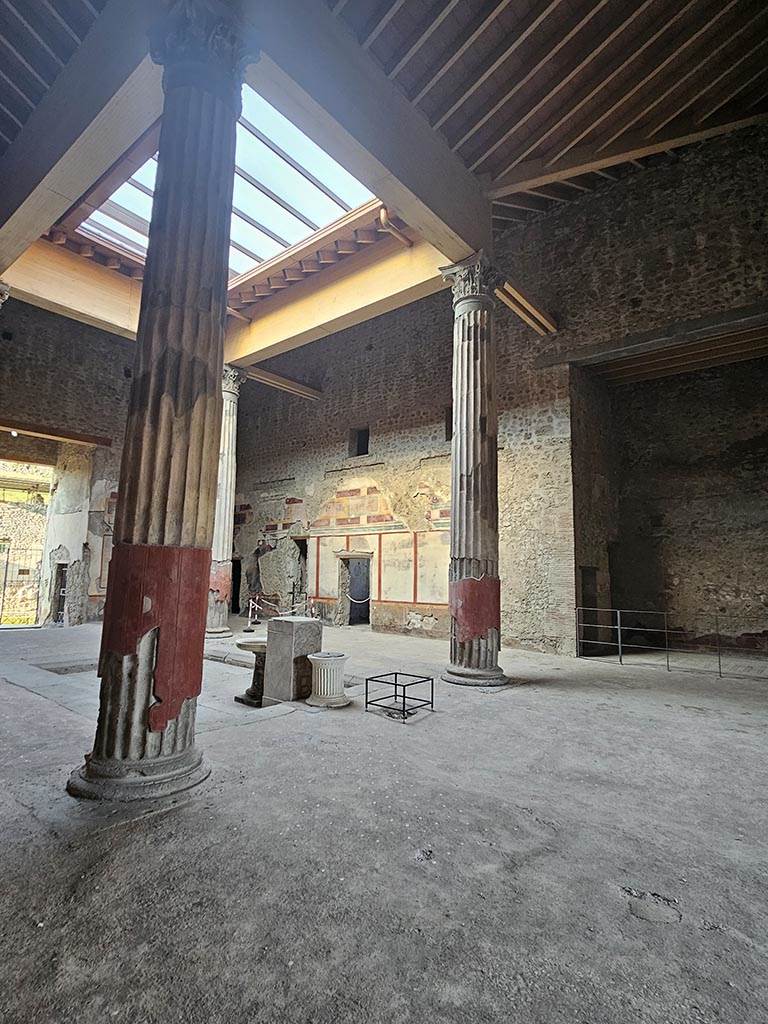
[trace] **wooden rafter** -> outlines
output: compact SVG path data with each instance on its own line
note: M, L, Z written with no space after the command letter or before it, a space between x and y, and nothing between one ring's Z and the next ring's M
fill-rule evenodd
M740 56L731 62L717 75L707 78L698 89L692 90L692 94L688 94L684 100L675 104L674 109L653 125L648 131L649 136L656 135L672 121L679 116L705 95L710 92L720 83L726 81L750 58L768 45L768 38L763 38L743 52ZM724 106L736 95L749 85L751 81L765 70L765 64L761 63L756 75L751 76L747 81L742 80L728 93L717 102L709 108L709 113L704 116L698 116L694 119L699 123Z
M443 113L432 122L433 128L441 128L467 101L515 52L565 0L550 0L546 7L537 14L533 12L519 25L516 33L511 41L505 43L497 50L493 59L464 85ZM495 113L495 109L482 119L482 124ZM610 0L598 0L599 6L604 6ZM463 138L452 149L458 149L464 140ZM471 135L476 130L473 125Z
M281 283L283 272L287 269L301 266L302 261L315 258L320 265L333 265L345 254L337 245L338 239L348 239L348 253L357 252L358 246L354 236L357 230L366 228L378 218L382 205L380 201L374 199L336 221L256 267L233 279L229 285L230 299L239 296L252 295L252 300L272 294L272 289ZM266 290L254 290L255 285L264 285Z
M405 4L407 0L389 0L386 10L380 15L375 20L371 25L366 35L361 44L364 49L369 49L391 21Z
M768 113L759 113L745 117L733 116L706 127L697 125L691 121L672 126L669 134L650 140L643 132L619 141L612 146L600 151L591 146L573 150L562 160L552 163L545 159L536 159L520 165L511 174L494 179L487 193L492 200L516 193L523 192L572 177L629 162L641 158L709 139L736 130L768 122Z
M682 86L688 79L705 70L731 42L733 35L725 37L718 46L708 50L684 72L680 66L681 56L710 32L724 16L733 9L738 0L729 0L702 26L684 40L665 60L655 67L642 83L642 89L634 89L620 105L637 94L640 101L632 115L620 119L617 127L600 140L600 148L607 148L640 122L646 120L651 111L662 104ZM675 74L672 83L660 92L646 89L649 83L668 67L675 66ZM754 19L750 19L741 29L735 30L734 35L739 36Z
M258 367L249 367L244 369L245 374L248 378L268 386L311 401L319 401L322 397L322 392L316 389L297 381Z
M420 30L404 52L394 63L387 72L388 78L395 78L443 23L462 0L448 0L436 17L430 18L427 24Z
M583 15L576 24L571 26L569 30L560 36L553 45L549 43L539 49L526 63L527 70L509 86L504 88L491 105L485 109L481 115L473 120L452 144L452 150L458 150L486 124L544 68L548 66L562 49L605 7L611 0L597 0L596 4Z
M656 64L629 87L624 88L597 112L592 110L580 128L567 139L550 157L551 163L562 158L637 95L641 95L648 87L652 81L668 67L674 65L678 67L681 55L705 32L709 30L730 8L724 7L715 13L712 20L698 32L685 38L676 40L664 58ZM665 95L680 87L683 83L700 66L697 65L686 73L676 72L674 85ZM708 55L707 60L713 59L728 43L724 42ZM625 132L639 119L633 118L629 123L625 122ZM740 34L740 30L733 35Z
M627 52L623 52L611 71L606 74L600 70L582 90L580 97L576 102L567 103L562 114L552 121L547 121L543 128L531 139L526 140L524 149L516 153L513 161L507 166L508 171L538 149L565 124L569 122L583 109L590 106L597 97L605 94L605 90L652 46L660 39L669 33L671 27L698 4L699 0L688 0L675 12L670 20L659 25L655 23L655 31L648 28ZM594 114L590 114L590 120L594 123Z
M464 29L452 41L442 53L434 69L429 71L426 77L417 87L411 99L414 104L418 104L481 37L490 26L510 5L513 0L499 0L489 8L483 11Z

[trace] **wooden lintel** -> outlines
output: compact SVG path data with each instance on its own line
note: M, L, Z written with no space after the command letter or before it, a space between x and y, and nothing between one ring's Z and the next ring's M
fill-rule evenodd
M60 442L91 446L111 447L112 443L110 438L94 435L86 435L72 432L68 430L59 432L51 432L50 427L24 421L18 421L11 419L3 418L0 422L0 431L15 432L22 435Z
M690 122L683 126L670 126L671 131L655 139L639 134L616 142L602 151L593 146L575 149L564 158L553 163L544 158L530 161L520 165L510 174L492 182L487 194L490 198L495 199L547 185L583 174L593 172L715 137L729 132L767 122L768 113L760 113L747 117L733 118L705 128Z
M245 368L245 373L248 378L264 384L268 386L311 401L317 401L323 396L321 391L299 382L264 369L253 367Z

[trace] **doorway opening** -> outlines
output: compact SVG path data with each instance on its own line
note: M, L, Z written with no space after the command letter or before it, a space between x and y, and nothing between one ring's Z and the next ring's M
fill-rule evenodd
M40 596L50 494L53 473L51 466L0 459L0 626L34 626L40 622Z
M232 558L232 581L231 604L231 610L232 614L240 614L240 591L242 575L242 563L240 558Z
M293 538L298 551L298 563L297 572L293 582L292 605L295 609L303 606L306 613L308 598L308 542L306 538Z
M354 625L370 622L370 558L348 558L349 574L349 599L350 603L349 624Z
M56 565L53 595L52 620L55 624L64 624L65 617L68 565L60 563Z

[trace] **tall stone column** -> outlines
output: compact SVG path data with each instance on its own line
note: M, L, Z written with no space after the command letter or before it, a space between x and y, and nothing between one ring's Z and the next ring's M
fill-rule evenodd
M224 637L233 635L228 625L232 580L232 554L236 481L236 452L238 403L240 386L246 378L235 368L225 365L222 377L223 409L212 552L212 556L206 632L206 637Z
M496 403L495 354L493 339L494 291L502 279L481 251L463 262L442 269L443 277L452 283L454 314L453 364L453 414L449 596L451 619L450 664L442 677L447 681L465 685L501 685L507 681L497 662L500 643L500 580L498 574L497 408Z
M100 709L93 751L69 779L68 792L78 796L124 800L160 796L188 788L206 777L209 770L195 744L196 699L201 689L204 634L207 610L222 404L221 385L235 145L245 52L232 9L213 0L175 0L150 39L152 59L164 66L164 103L155 192L137 338L137 349L123 454L99 666L101 681Z

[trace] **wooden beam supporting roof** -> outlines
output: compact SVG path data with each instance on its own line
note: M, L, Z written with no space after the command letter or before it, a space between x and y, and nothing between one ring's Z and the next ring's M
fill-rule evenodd
M510 174L494 180L488 190L488 196L494 199L537 188L583 174L614 166L712 138L742 128L768 122L768 113L759 113L747 117L729 118L709 126L698 125L692 122L670 126L670 131L652 139L643 133L621 140L602 150L596 150L593 145L572 150L565 158L552 163L546 158L537 159L521 164Z
M258 367L250 367L244 372L248 378L278 390L286 392L296 397L300 397L312 401L319 401L323 395L321 391L297 381Z
M0 159L0 274L10 266L34 240L40 237L75 204L156 121L162 110L161 71L147 56L147 31L157 15L157 0L132 0L130 17L126 17L125 0L109 0L86 37Z
M130 339L135 339L141 298L141 281L111 270L91 260L84 259L63 246L37 240L3 273L3 278L10 286L12 296L30 304Z
M491 210L479 183L439 135L430 130L422 117L327 6L314 0L294 0L289 4L263 4L255 0L245 0L245 11L263 55L247 72L248 83L364 184L387 205L391 213L403 219L449 260L456 261L479 249L491 247Z
M225 342L225 362L246 367L368 320L445 288L440 269L445 263L445 256L427 241L415 240L412 247L406 248L394 238L385 236L381 242L365 248L321 273L310 276L255 308L252 323L230 322Z

